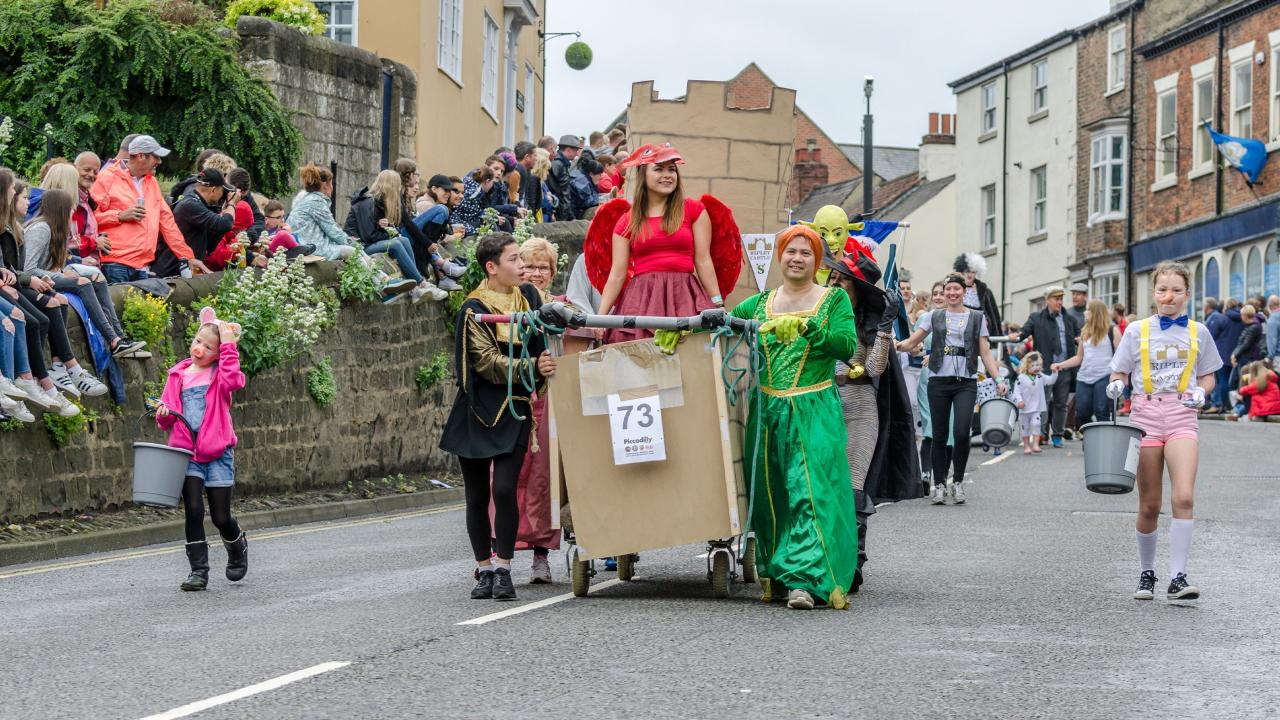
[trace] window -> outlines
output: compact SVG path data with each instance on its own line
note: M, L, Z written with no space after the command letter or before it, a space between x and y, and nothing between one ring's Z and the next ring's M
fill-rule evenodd
M1177 161L1177 129L1176 125L1177 95L1176 87L1177 74L1156 81L1156 124L1157 132L1156 145L1155 182L1159 183L1172 180L1176 185Z
M1272 240L1267 245L1264 261L1263 277L1264 293L1268 295L1280 295L1280 241Z
M499 29L497 23L485 12L484 17L484 27L481 87L481 106L497 121L497 114L499 47Z
M1126 135L1112 132L1105 132L1094 136L1091 143L1090 166L1089 215L1090 221L1113 219L1123 217L1125 212L1125 186L1126 180L1125 157Z
M1121 273L1111 273L1094 277L1092 283L1091 298L1103 301L1109 308L1121 302Z
M1229 296L1243 301L1245 290L1244 262L1242 253L1239 250L1232 252L1229 263Z
M1231 108L1230 131L1232 135L1245 138L1252 137L1252 83L1253 63L1251 58L1233 65L1231 71Z
M524 134L527 141L534 142L535 124L535 75L533 67L526 63L525 70L524 92L525 98L524 121Z
M982 135L996 131L996 83L993 82L981 87L981 101L982 105L981 128Z
M317 9L325 18L325 36L340 42L351 45L356 44L356 24L355 20L356 10L356 0L335 0L321 1L317 0L313 3Z
M1033 114L1038 113L1047 109L1048 71L1048 58L1034 62L1031 67L1032 85L1032 96L1031 109Z
M1108 81L1107 92L1110 93L1122 90L1125 84L1126 62L1126 28L1123 24L1111 29L1108 35L1108 60L1107 75Z
M983 249L995 248L996 244L996 196L995 185L990 185L982 188L981 193L982 227L982 245Z
M1247 256L1246 273L1246 290L1247 296L1253 296L1262 293L1263 281L1262 258L1257 246L1250 248Z
M1030 180L1032 200L1031 221L1031 235L1038 235L1047 232L1047 177L1046 166L1041 166L1032 170L1030 174Z
M1216 258L1209 258L1206 262L1205 266L1204 289L1203 297L1213 297L1221 301L1222 299L1220 295L1219 265Z
M1210 60L1193 67L1193 128L1192 139L1193 173L1203 173L1212 170L1214 147L1205 123L1213 121L1214 107L1214 78L1213 74L1214 60Z
M1275 64L1280 61L1280 31L1271 32L1270 65L1270 114L1269 143L1280 143L1280 71Z
M438 50L438 67L461 85L461 74L463 26L463 0L440 0Z

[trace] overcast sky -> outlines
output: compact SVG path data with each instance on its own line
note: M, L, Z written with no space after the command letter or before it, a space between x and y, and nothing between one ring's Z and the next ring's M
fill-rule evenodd
M546 133L585 135L611 121L628 104L631 83L651 79L663 99L684 94L686 80L727 80L753 60L779 85L798 90L797 103L838 143L860 143L863 75L874 75L875 144L915 147L927 129L928 112L954 112L954 97L946 84L1063 30L1108 13L1109 0L896 0L873 2L862 0L632 0L628 3L600 0L547 0L547 32L580 31L595 55L591 67L574 72L564 63L564 50L573 38L550 39L547 46Z

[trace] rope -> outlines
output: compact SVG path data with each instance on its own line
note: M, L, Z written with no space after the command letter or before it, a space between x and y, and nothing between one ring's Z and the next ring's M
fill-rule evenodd
M514 313L510 316L511 332L511 340L508 344L507 393L507 407L512 417L518 421L523 421L527 419L515 410L514 397L514 381L517 374L525 390L531 394L535 391L537 382L536 371L536 359L530 355L530 341L537 336L551 336L563 333L563 328L544 322L536 311ZM515 351L517 341L520 346L518 362Z
M753 325L739 334L727 326L715 329L710 344L733 338L722 357L721 374L730 407L736 407L742 394L738 387L745 379L748 383L746 391L753 395L751 402L761 413L760 403L762 397L759 380L760 373L764 366L764 361L758 340L757 326ZM763 421L757 416L754 441L751 445L753 452L752 458L743 457L744 464L750 461L750 472L746 474L748 497L747 513L739 540L738 555L741 559L745 551L745 543L750 534L753 514L757 472ZM732 359L744 342L748 343L748 366L744 368L734 367Z

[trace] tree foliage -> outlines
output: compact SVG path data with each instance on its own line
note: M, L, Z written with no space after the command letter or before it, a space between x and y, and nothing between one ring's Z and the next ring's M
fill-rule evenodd
M85 148L113 153L123 135L133 132L148 133L176 152L167 159L168 174L184 175L190 160L206 147L221 148L254 174L255 187L268 194L290 189L294 169L302 148L302 137L269 87L239 60L235 41L219 29L210 12L176 13L185 0L115 0L99 11L91 0L24 0L20 2L0 2L0 115L8 115L32 129L50 128L54 153L69 156ZM37 131L16 128L5 163L31 175L44 159L45 139Z

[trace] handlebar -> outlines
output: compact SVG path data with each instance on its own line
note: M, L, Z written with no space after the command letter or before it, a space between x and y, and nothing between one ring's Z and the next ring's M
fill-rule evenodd
M561 302L554 302L543 305L536 313L538 321L553 328L585 328L667 330L709 330L725 327L740 333L756 329L759 325L758 321L737 318L720 309L706 310L697 315L682 317L604 315L584 313ZM504 323L527 323L528 319L519 315L480 314L475 316L478 321L489 324Z

